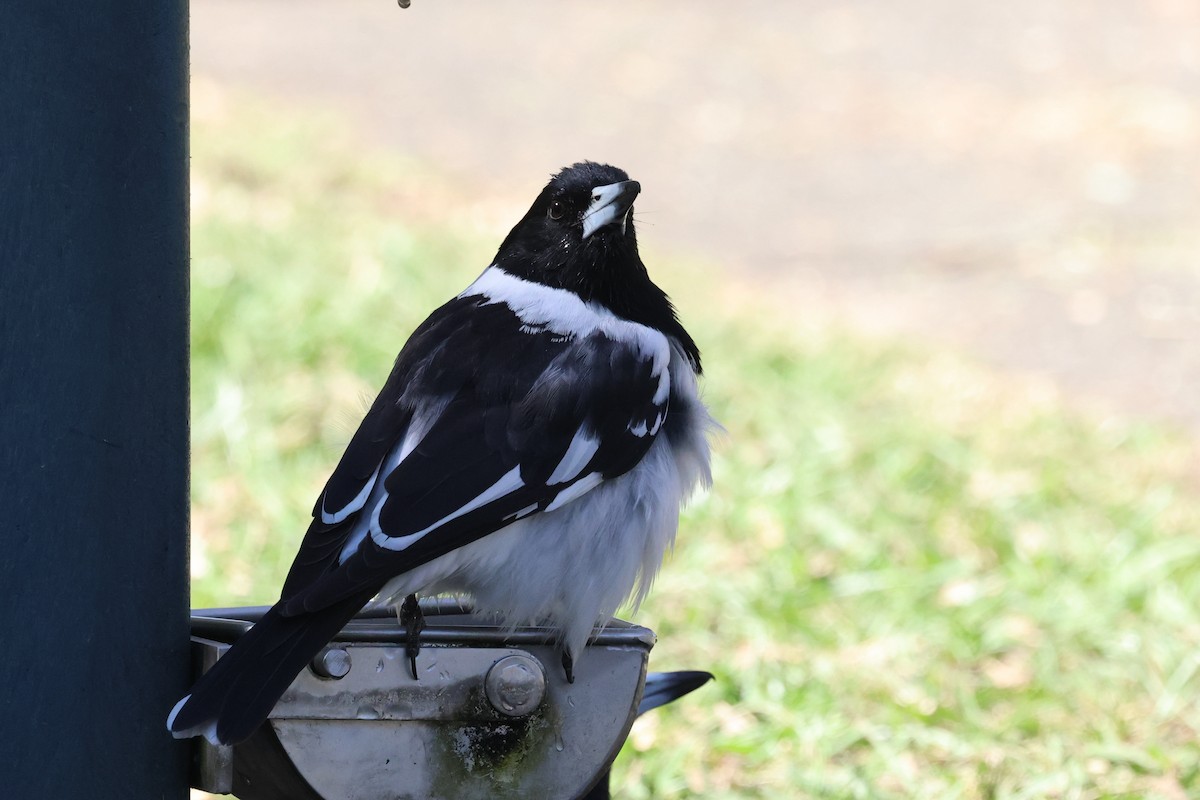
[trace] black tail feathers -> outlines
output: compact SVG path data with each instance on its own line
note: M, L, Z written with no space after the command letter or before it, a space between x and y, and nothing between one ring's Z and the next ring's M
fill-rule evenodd
M196 683L189 694L176 705L167 721L167 728L178 738L202 735L215 743L232 744L246 740L265 719L296 676L326 644L331 640L371 597L373 593L348 598L316 612L287 616L280 611L281 603L274 606L215 663Z

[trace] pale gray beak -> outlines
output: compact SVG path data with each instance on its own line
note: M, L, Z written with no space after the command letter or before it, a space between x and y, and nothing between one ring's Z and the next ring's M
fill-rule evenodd
M636 181L630 180L593 188L591 201L582 218L583 228L582 238L586 239L601 228L615 222L620 222L622 235L624 233L629 211L640 190L640 184Z

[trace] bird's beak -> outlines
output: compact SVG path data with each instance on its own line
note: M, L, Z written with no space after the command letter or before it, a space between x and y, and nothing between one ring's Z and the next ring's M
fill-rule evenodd
M636 181L630 180L593 188L591 201L582 218L583 228L582 238L586 239L601 228L614 222L620 221L622 235L625 230L628 213L636 197L640 191L640 184Z

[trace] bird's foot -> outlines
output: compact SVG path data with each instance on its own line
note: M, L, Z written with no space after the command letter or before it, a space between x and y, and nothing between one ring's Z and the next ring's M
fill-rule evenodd
M400 609L400 620L406 629L406 642L405 651L414 680L419 680L416 663L420 650L420 634L427 626L417 598L415 593L407 596Z
M574 684L574 661L570 653L564 649L562 653L562 664L567 682L570 684Z

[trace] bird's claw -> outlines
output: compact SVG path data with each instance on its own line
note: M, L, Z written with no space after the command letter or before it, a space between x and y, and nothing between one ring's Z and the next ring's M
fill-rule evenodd
M416 660L421 648L420 641L420 633L427 627L416 594L407 595L400 609L400 619L406 629L406 637L405 654L408 659L412 675L415 681L420 679L417 670Z
M570 684L574 684L574 664L572 656L568 651L564 650L562 654L562 664L567 682Z

